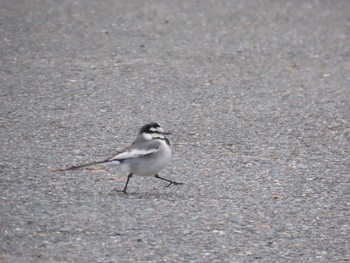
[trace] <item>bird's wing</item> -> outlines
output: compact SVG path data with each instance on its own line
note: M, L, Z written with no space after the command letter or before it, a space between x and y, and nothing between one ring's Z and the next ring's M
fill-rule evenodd
M129 147L117 153L111 157L102 161L100 161L88 163L72 166L67 168L56 169L53 171L64 171L80 169L100 164L105 164L124 161L124 160L129 159L137 158L148 157L155 154L159 151L161 144L158 140L153 140L149 141L137 142L136 141Z
M133 144L129 147L111 157L112 158L106 159L109 161L119 161L123 160L136 158L147 157L156 153L157 153L161 144L159 141L149 141L145 142L140 145L139 146L138 144L136 149L135 144Z

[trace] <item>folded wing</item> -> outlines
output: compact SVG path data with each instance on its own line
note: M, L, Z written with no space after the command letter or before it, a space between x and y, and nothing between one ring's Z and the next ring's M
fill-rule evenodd
M158 152L160 145L161 144L157 141L152 141L143 145L139 148L134 147L134 145L120 152L108 159L108 161L120 161L128 159L138 158L147 157L152 155Z

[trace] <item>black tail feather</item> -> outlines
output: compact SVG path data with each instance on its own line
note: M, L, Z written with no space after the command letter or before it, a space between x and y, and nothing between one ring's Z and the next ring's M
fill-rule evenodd
M78 165L74 165L66 168L62 168L54 169L53 171L57 172L60 171L66 171L82 169L88 167L100 164L105 164L109 162L108 160L103 160L105 161L100 161L88 163Z

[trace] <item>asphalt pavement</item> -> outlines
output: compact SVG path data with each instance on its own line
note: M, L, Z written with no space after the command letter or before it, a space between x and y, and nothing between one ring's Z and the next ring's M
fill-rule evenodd
M276 1L209 1L160 1L110 0L103 1L1 0L0 5L0 113L1 158L0 163L0 262L278 262L350 262L350 34L350 0ZM171 164L159 175L185 184L166 188L166 183L154 178L133 177L128 187L128 196L112 190L124 186L126 175L117 167L98 167L89 170L54 172L55 168L106 158L133 141L140 127L149 121L156 121L174 134L168 138L172 141L174 154Z

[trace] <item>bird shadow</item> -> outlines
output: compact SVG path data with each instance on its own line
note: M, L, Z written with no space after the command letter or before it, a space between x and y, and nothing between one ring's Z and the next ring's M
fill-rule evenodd
M169 199L167 200L181 199L185 199L186 197L187 196L182 193L176 192L129 192L126 194L122 192L118 192L114 190L113 190L107 195L112 196L116 196L122 199L139 199L148 200L152 199L153 200L160 199L164 200Z

